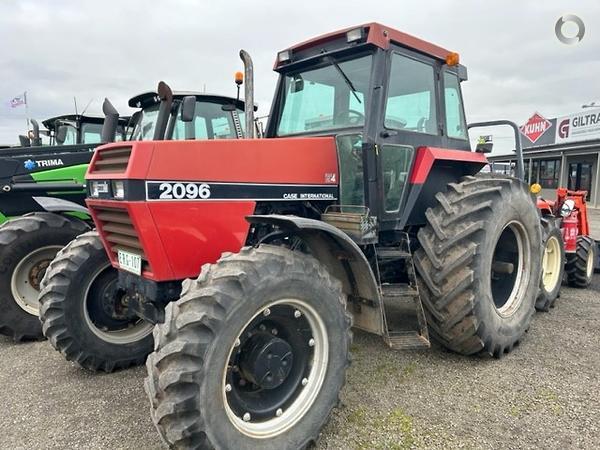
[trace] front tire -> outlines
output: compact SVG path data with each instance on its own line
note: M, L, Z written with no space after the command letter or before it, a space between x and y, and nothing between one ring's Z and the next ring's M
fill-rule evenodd
M594 240L588 236L577 236L577 244L576 253L568 254L565 270L567 277L567 281L569 286L577 288L587 288L591 283L593 278L597 247Z
M540 287L536 303L536 310L548 312L551 307L553 307L556 300L559 296L565 269L565 264L566 260L564 247L564 243L561 230L557 226L553 220L543 225L544 243L543 247L542 268L542 273L540 279Z
M0 228L0 333L10 336L16 341L43 338L42 331L39 319L39 306L38 299L41 281L49 264L54 258L58 251L78 235L89 229L83 222L52 213L32 213L9 221Z
M97 231L91 231L78 237L60 252L50 266L42 283L40 318L43 332L54 348L62 353L67 360L74 361L82 367L89 370L110 372L134 365L142 364L152 348L152 325L134 316L130 316L120 302L119 294L116 289L117 271L111 266Z
M164 440L174 448L256 448L271 449L304 448L316 439L338 398L349 362L351 318L345 308L346 300L339 284L314 257L269 245L243 249L238 254L226 254L215 265L205 265L197 281L186 281L182 298L166 307L166 322L155 327L155 351L148 357L145 387L150 398L152 419Z
M498 357L512 350L528 329L534 310L541 270L541 237L539 216L526 184L516 179L491 175L487 176L466 177L459 183L450 184L447 191L436 195L438 205L426 211L427 225L419 230L418 237L421 247L415 253L415 263L420 276L421 294L431 334L443 345L450 350L467 355L485 352Z

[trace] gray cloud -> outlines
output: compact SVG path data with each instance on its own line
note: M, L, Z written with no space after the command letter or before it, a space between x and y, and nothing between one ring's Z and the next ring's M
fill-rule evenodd
M234 95L233 73L242 68L237 53L243 47L253 55L256 73L256 97L262 114L267 114L276 78L271 69L277 51L307 38L343 27L375 20L459 52L463 63L469 68L470 79L463 87L469 121L507 117L521 124L535 110L549 117L579 110L581 104L600 99L600 3L595 0L502 1L498 2L467 0L412 1L346 0L290 2L244 1L215 2L186 0L155 2L141 0L90 2L26 0L4 0L0 5L0 68L0 143L13 143L24 130L24 108L9 110L4 104L27 89L30 115L38 119L73 111L73 95L81 108L92 98L89 113L99 113L103 97L109 97L122 113L128 113L127 99L140 92L153 89L159 80L165 80L175 89L203 90ZM554 37L554 22L566 12L579 15L586 24L586 37L577 45L567 47ZM507 133L497 133L499 148Z

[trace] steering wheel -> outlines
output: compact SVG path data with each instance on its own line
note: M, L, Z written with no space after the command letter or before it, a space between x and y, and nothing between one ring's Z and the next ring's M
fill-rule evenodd
M362 118L364 122L365 115L362 113L356 110L352 109L348 109L347 112L349 115L352 114L355 116L352 121L352 118L349 118L349 123L353 125L355 124L359 124ZM342 117L346 114L346 111L339 111L334 117L334 123L336 123L338 119L341 119L346 117Z

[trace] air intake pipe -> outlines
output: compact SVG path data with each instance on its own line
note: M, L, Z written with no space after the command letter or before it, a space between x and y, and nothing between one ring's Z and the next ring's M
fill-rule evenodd
M173 100L173 94L171 89L164 81L160 81L158 85L157 92L160 99L160 105L158 114L156 119L156 123L154 133L153 140L164 140L171 112Z
M242 49L239 54L244 64L245 92L244 90L245 113L245 134L247 138L255 138L254 127L255 127L254 120L254 94L253 71L253 63L249 53Z
M117 127L118 127L119 114L118 112L106 97L102 106L102 110L105 117L101 133L101 142L105 143L114 142L115 140Z

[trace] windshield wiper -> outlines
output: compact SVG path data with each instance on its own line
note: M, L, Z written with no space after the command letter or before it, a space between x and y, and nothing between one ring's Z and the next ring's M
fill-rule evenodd
M357 92L352 82L341 68L334 58L330 55L328 55L327 58L337 70L338 72L342 77L356 99L359 103L359 104L363 104L362 103L357 94Z

